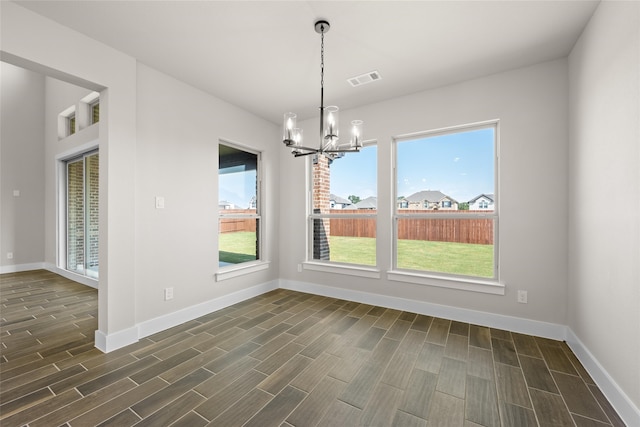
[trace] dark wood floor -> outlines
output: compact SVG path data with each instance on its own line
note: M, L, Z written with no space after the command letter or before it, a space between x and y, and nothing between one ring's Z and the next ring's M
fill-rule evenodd
M144 426L357 426L625 426L565 343L395 310L285 290L274 291L143 339L135 344L105 355L94 348L93 335L97 325L97 291L45 271L1 275L0 426L28 426Z

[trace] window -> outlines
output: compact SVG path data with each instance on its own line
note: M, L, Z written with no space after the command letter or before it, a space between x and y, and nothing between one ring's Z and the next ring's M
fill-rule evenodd
M347 153L332 160L322 155L312 158L312 204L309 219L310 238L309 261L330 262L371 266L376 266L376 226L377 204L377 146L372 143L363 147L359 153ZM342 201L341 209L335 209L331 201L332 196Z
M222 267L259 260L261 259L260 232L261 228L260 201L260 153L250 152L227 143L219 143L219 207L220 211L219 226L219 266Z
M99 116L100 106L99 99L91 104L90 105L91 114L90 123L94 124L99 122Z
M474 210L468 209L469 201L477 199L482 194L496 194L497 160L497 123L469 126L395 139L396 179L396 197L403 197L410 201L424 201L423 208L399 209L394 210L394 268L433 275L498 280L497 258L497 234L498 214L497 209Z
M76 118L75 113L73 113L67 117L67 136L72 135L75 133L76 129Z
M97 152L91 152L65 162L66 170L65 176L66 190L66 269L73 272L93 278L98 278L99 266L98 252L99 234L98 220L99 216L99 156Z

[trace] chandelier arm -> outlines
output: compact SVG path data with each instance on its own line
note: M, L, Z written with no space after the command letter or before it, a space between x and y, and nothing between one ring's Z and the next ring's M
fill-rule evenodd
M322 150L322 153L337 153L354 152L358 152L361 150L358 148L353 147L355 148L347 148L331 150Z
M319 152L315 149L312 151L311 151L303 153L298 152L294 153L294 157L299 157L311 155L316 154Z

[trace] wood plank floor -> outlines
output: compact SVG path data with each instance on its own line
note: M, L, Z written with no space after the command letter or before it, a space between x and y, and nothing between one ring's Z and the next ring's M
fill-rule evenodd
M0 426L146 426L385 426L625 426L565 343L422 315L279 289L143 339L128 347L104 354L94 348L93 336L97 325L97 291L45 271L0 275L1 294L0 355Z

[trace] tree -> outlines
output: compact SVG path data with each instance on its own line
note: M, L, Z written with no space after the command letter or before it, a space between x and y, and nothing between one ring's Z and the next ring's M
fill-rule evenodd
M467 202L460 202L458 206L458 210L469 210L469 203Z
M348 198L351 202L352 204L356 204L357 203L361 200L359 196L353 195L349 195Z

